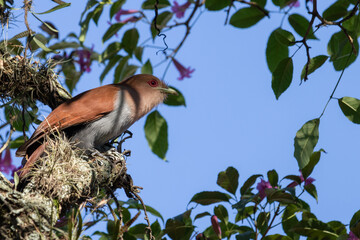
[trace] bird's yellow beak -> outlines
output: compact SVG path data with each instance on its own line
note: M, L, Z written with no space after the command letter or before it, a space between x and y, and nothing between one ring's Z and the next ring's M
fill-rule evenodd
M158 89L163 92L167 94L176 95L178 95L177 91L173 90L175 89L169 88L165 88L159 87L156 89Z

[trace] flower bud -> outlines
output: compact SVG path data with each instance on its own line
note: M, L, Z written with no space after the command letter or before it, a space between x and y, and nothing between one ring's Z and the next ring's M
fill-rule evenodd
M219 239L221 239L221 230L220 225L218 219L216 215L214 215L211 217L211 221L214 232L216 233Z

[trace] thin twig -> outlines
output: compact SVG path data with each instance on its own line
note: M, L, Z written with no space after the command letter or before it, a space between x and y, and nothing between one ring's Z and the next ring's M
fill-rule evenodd
M347 65L349 61L351 56L352 56L352 52L351 51L346 61L344 68L343 68L338 80L328 100L320 116L318 117L321 118L325 112L326 109L331 99L333 99L333 96L341 80Z
M157 24L158 10L158 8L159 0L156 0L155 5L154 3L155 12L154 23L154 27L157 31L158 32L157 36L161 37L162 35L163 39L163 42L165 46L165 48L161 50L158 51L162 51L166 56L166 51L168 48L168 46L165 40L166 39L166 35L160 32L162 31L158 28Z
M185 34L183 38L179 44L174 50L170 56L168 57L173 57L179 50L182 46L190 33L191 28L190 23L190 22L197 10L200 5L200 0L198 0L195 2L195 6L189 17L184 23L185 27L186 25L186 30Z
M279 203L277 208L271 221L268 227L265 232L262 236L261 240L264 238L265 238L266 235L271 228L274 221L279 214L280 207L280 203Z
M225 21L224 25L227 25L228 19L229 19L230 11L233 5L234 0L231 0L231 1L227 10L225 11L227 12Z
M0 154L7 148L10 142L12 134L13 134L14 130L12 127L11 127L8 139L7 140L4 144L0 149Z
M148 227L147 226L148 231L150 240L154 240L155 238L152 234L151 225L147 214L146 207L141 197L134 191L132 191L132 193L135 197L136 195L137 200L139 200L140 201L142 205L144 210L145 218L143 218L147 221Z
M268 11L259 5L255 2L250 2L243 0L235 0L237 1L251 6L256 8L262 12L265 16L270 17L269 15L269 11Z

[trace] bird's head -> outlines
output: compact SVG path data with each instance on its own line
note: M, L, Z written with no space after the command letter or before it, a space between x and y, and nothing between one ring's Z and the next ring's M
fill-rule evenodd
M163 102L166 98L168 94L178 94L175 90L170 88L162 81L156 77L152 75L148 74L139 74L133 76L126 80L125 79L125 84L129 86L135 90L136 95L138 95L140 105L144 106L147 109L144 111L150 111L154 107Z

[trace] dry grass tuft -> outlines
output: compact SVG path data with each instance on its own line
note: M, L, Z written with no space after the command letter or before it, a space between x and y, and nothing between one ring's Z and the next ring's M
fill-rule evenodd
M51 59L43 63L17 55L12 55L1 48L0 57L0 97L3 102L6 102L12 99L13 100L20 105L28 106L30 102L34 102L38 100L49 106L53 109L54 108L71 97L71 95L57 82L58 76L54 69L56 65Z
M30 174L32 181L37 184L36 188L38 188L43 194L52 198L53 199L59 199L63 202L70 202L71 200L81 198L84 193L84 187L90 182L89 175L83 175L84 171L91 171L89 164L82 164L81 162L84 155L85 151L76 147L63 136L62 135L58 136L55 135L53 140L47 137L46 144L45 155L38 160L38 164L32 170ZM85 192L91 192L89 190Z
M75 202L80 203L91 198L97 197L104 190L106 192L113 191L118 188L124 188L125 192L131 191L133 187L130 175L127 174L126 161L123 155L119 153L113 148L105 152L101 153L96 150L86 150L78 148L74 142L69 142L63 134L58 133L46 138L46 146L45 153L31 169L26 178L30 181L26 186L24 191L29 192L40 192L44 195L53 199L57 200L63 209Z

